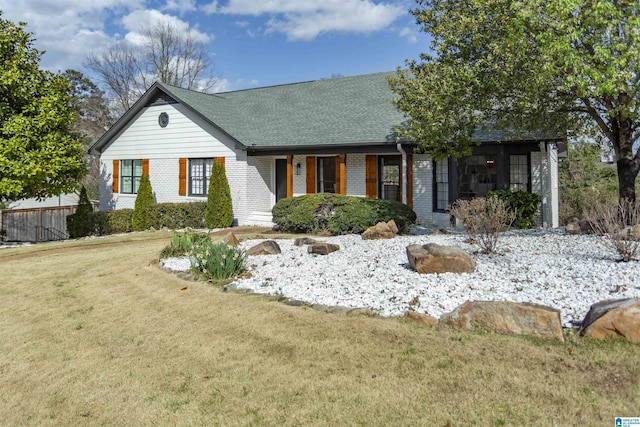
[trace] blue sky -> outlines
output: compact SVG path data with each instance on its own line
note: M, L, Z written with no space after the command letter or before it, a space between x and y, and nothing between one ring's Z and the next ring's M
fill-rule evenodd
M54 71L72 68L87 72L82 65L87 54L119 40L134 40L141 25L158 22L170 22L179 27L192 26L213 55L219 80L217 91L224 91L326 78L336 74L346 76L392 70L403 65L406 59L418 59L419 53L427 51L429 43L426 35L420 32L408 10L416 6L412 0L105 0L0 0L0 8L5 19L28 22L27 30L34 32L36 49L46 50L40 66Z

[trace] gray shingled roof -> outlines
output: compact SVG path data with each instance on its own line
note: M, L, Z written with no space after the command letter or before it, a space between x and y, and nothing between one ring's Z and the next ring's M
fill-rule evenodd
M101 152L135 114L162 91L194 111L229 135L242 146L258 150L320 148L324 147L393 144L397 143L395 130L405 122L405 116L390 103L393 96L386 79L394 72L380 73L313 81L213 94L202 93L156 82L119 121L96 142L89 152ZM478 142L507 141L511 139L505 132L488 129L476 132L473 139ZM521 139L528 140L555 139L541 133L525 133Z
M312 146L396 142L395 129L403 123L404 117L390 102L392 95L386 80L391 73L378 73L358 76L314 81L214 94L205 94L163 84L159 85L171 96L189 106L244 145L260 148L275 147Z

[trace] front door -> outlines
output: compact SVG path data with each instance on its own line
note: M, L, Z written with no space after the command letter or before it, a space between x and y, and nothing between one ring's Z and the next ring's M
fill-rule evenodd
M287 159L275 159L275 190L276 202L283 198L287 197Z

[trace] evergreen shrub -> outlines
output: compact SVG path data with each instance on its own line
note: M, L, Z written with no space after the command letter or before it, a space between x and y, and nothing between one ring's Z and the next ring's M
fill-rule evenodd
M386 222L393 219L401 231L406 231L410 225L416 222L416 214L411 208L397 201L374 199L328 193L315 194L282 199L272 209L273 219L281 231L296 233L309 233L328 232L335 235L346 234L359 234L363 232L369 227L381 221Z
M93 215L96 233L99 235L105 235L127 233L133 231L132 226L133 209L120 209L116 210L95 212Z
M67 216L66 220L69 237L74 238L84 237L95 233L95 226L93 218L93 207L88 198L86 189L83 185L80 192L78 205L75 213Z
M143 231L149 229L151 225L148 220L147 215L147 209L155 203L152 189L149 177L144 174L140 179L140 181L133 212L132 223L132 227L134 231Z
M147 219L149 226L158 229L165 227L172 229L197 228L206 228L205 220L206 202L194 202L190 203L160 203L147 207Z
M487 194L486 197L496 197L504 202L507 210L515 214L515 219L511 226L520 229L527 229L536 227L535 217L538 212L538 208L541 202L541 197L540 195L519 190L518 191L506 190L496 190Z
M212 171L209 183L207 205L205 216L205 220L207 228L223 228L230 227L233 222L233 216L232 203L229 184L226 175L224 166L214 161Z

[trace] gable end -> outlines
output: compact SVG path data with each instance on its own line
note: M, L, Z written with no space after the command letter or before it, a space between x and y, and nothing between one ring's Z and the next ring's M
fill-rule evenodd
M179 103L169 95L163 92L159 92L156 97L152 98L145 106L146 107L162 105L174 104Z

